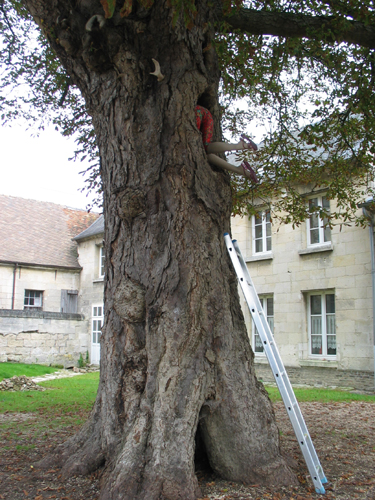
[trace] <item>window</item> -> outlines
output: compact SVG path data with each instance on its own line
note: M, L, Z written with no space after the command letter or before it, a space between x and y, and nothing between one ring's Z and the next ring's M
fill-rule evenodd
M253 254L271 252L272 248L271 233L271 221L270 210L260 212L258 215L252 217L253 243Z
M336 340L335 317L335 295L332 293L322 293L320 294L314 294L309 296L309 318L310 340L310 355L327 356L336 356Z
M103 307L101 306L94 306L93 308L92 323L92 343L95 344L99 344L100 342L102 323L103 325Z
M38 310L42 310L42 306L43 302L42 300L43 296L43 292L42 291L32 290L25 290L24 303L24 308L25 310L29 309Z
M309 210L311 214L310 218L307 221L307 233L308 245L316 245L331 241L331 231L330 227L326 226L328 220L327 216L321 219L318 213L312 211L315 207L319 207L329 214L330 210L330 203L328 199L324 196L320 197L313 198L309 200Z
M91 360L90 360L92 364L100 364L100 343L102 332L103 320L104 312L103 305L96 305L92 307L92 333L91 356Z
M259 297L260 301L272 334L274 330L274 308L273 299L272 295L267 297ZM253 344L254 352L259 354L264 352L263 345L257 329L253 321Z
M104 277L105 269L104 270L105 260L105 255L104 248L105 247L101 246L99 252L99 277Z

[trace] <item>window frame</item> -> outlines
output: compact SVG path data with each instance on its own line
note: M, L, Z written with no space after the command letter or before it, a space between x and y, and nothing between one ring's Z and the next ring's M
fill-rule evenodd
M274 335L274 294L263 294L259 296L259 299L263 310L271 331L272 335ZM257 334L257 329L253 320L251 318L252 328L252 345L253 351L256 356L265 356L263 345L261 339L260 342L260 346L263 350L256 350L257 346L257 337L260 339L258 332ZM271 315L268 314L268 299L272 299L272 304L273 314ZM272 318L272 323L269 322L269 318Z
M252 214L252 255L257 256L264 255L268 255L272 254L272 225L271 220L267 221L267 216L269 213L269 218L271 218L270 213L270 209L266 209L259 211L259 218L263 222L256 224L256 216ZM262 241L262 251L256 251L256 241ZM256 227L261 227L262 234L260 239L256 237ZM270 228L270 233L271 234L267 235L267 227L268 223ZM267 239L270 243L270 248L267 250Z
M323 218L322 220L319 214L314 214L317 218L318 222L317 227L311 227L311 221L313 214L306 219L307 239L307 247L316 247L325 245L332 242L332 236L331 231L329 227L324 227L325 223ZM310 209L310 204L311 200L317 200L317 206L324 208L323 203L323 199L327 200L329 207L329 213L330 211L330 200L324 195L310 196L307 201L308 205L308 209ZM311 242L311 230L318 230L319 241L314 243ZM325 239L326 237L326 232L329 232L329 239Z
M315 359L337 359L337 345L336 322L336 298L334 290L319 290L307 293L308 317L308 331L309 357ZM321 317L321 340L321 353L313 353L313 335L318 336L317 334L313 334L312 329L312 316ZM312 314L311 299L314 296L320 296L320 314ZM327 301L326 297L329 295L333 295L334 299L334 313L330 312L327 313ZM328 337L330 336L335 338L335 354L328 354ZM334 316L334 334L328 333L327 320L328 316Z
M42 290L24 289L24 310L43 310L43 292ZM36 296L33 297L30 295L27 296L27 292L34 294L40 294L39 296L40 300L40 304L36 305L27 304L25 303L27 299L31 299L35 300Z
M104 245L101 245L99 248L99 259L98 266L99 278L104 278L105 274L105 258Z
M103 327L104 319L104 306L101 302L101 304L93 304L92 306L91 331L91 343L94 344L100 344L101 334L102 336L101 329ZM97 328L97 325L93 322L97 322L100 321L100 328ZM94 336L95 333L95 338Z

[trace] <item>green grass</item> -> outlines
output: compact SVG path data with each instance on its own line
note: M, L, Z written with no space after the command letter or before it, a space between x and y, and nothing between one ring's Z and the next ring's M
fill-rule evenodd
M0 393L0 413L9 412L13 413L18 412L51 414L62 416L66 413L86 411L91 409L95 400L99 381L99 372L95 372L77 376L48 381L38 384L49 389L45 391L13 392L4 391Z
M305 388L295 388L294 392L298 402L321 402L325 403L344 402L356 401L375 402L375 395L366 395L356 394L345 391L331 389ZM272 402L281 401L281 397L277 387L266 386L266 389Z
M58 369L58 367L47 366L35 364L14 363L4 362L0 362L0 381L6 378L11 378L14 376L21 376L34 377L56 372Z

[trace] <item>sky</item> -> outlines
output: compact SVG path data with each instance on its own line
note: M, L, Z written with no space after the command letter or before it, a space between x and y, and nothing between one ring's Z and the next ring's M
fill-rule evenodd
M68 159L73 156L75 145L73 139L64 137L52 127L40 133L39 137L32 136L32 131L27 131L25 125L15 123L10 127L0 127L0 145L1 149L0 164L0 194L56 203L73 208L85 209L92 199L79 191L84 185L84 177L78 173L86 168L85 163L69 161ZM96 208L92 211L101 211Z

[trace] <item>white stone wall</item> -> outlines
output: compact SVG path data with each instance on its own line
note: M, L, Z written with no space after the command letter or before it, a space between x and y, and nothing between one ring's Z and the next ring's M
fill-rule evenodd
M43 311L61 312L61 289L78 290L80 285L80 270L66 270L19 266L16 271L15 280L15 296L14 309L21 310L24 308L24 302L25 290L34 290L43 291ZM13 282L14 266L0 264L0 309L12 309L12 304Z
M103 239L102 234L101 236L85 241L79 243L78 248L79 257L78 255L79 262L82 268L79 295L78 308L78 312L82 314L87 318L91 318L92 314L92 306L103 304L104 282L103 278L99 276L99 261L100 249Z
M81 353L85 360L86 352L90 350L88 330L88 321L76 315L37 312L29 313L32 317L27 317L27 311L3 311L0 315L0 361L14 361L28 363L37 363L51 365L62 365L66 368L76 366Z
M305 222L298 228L293 229L291 225L272 225L272 255L266 260L258 260L252 253L251 230L251 219L237 217L232 220L232 237L237 239L242 252L247 261L248 268L258 294L274 294L274 335L285 366L330 366L345 370L356 370L373 371L373 327L371 263L369 230L353 226L333 227L331 239L333 249L328 251L300 254L307 249L307 234ZM308 333L307 292L329 290L335 293L337 353L336 359L319 359L309 354ZM240 293L250 338L251 338L251 326L250 315ZM257 356L258 362L266 362L264 356Z

